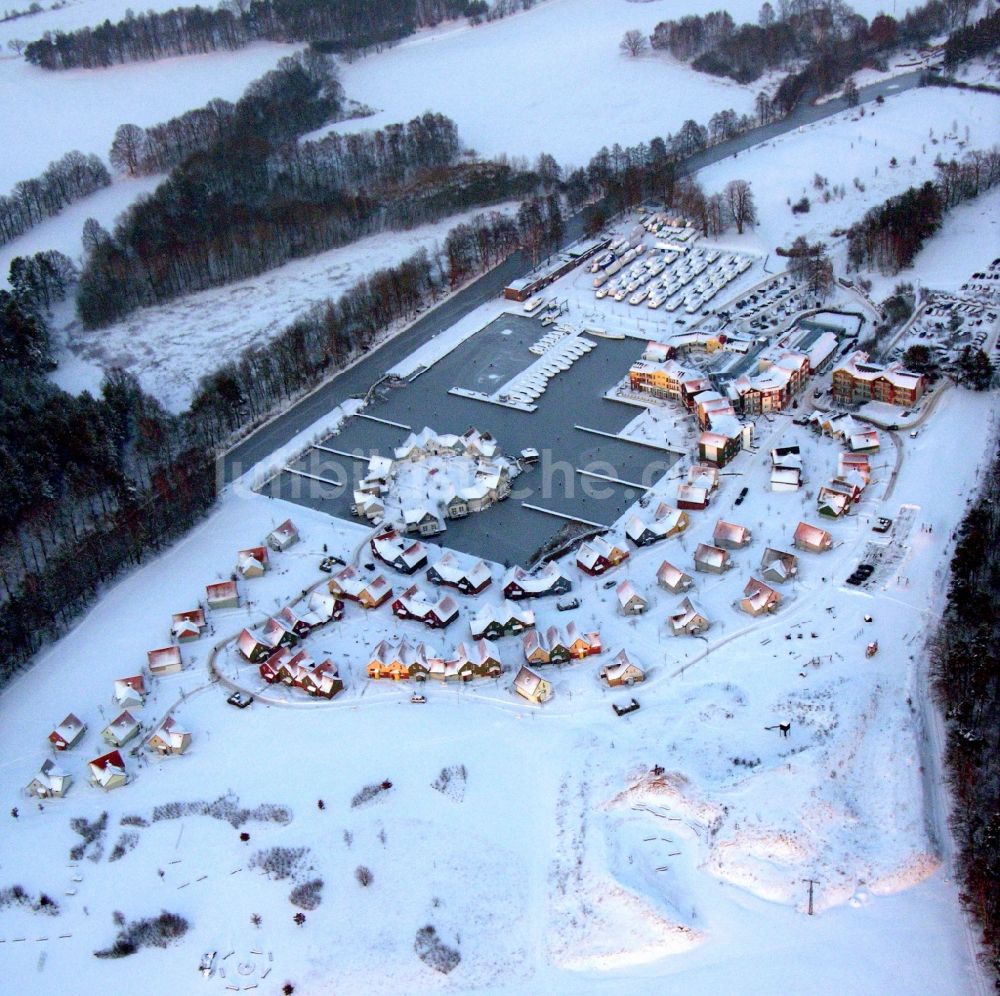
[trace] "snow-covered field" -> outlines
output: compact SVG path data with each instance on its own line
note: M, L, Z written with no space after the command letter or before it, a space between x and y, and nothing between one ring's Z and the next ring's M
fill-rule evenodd
M473 211L407 231L383 232L344 247L291 263L249 280L195 294L158 307L141 310L114 326L93 331L83 330L70 314L62 313L68 327L60 335L63 345L53 379L67 390L97 389L105 370L115 365L137 374L143 387L172 410L180 411L188 405L199 378L216 367L221 359L236 357L246 347L267 341L314 303L337 297L366 274L393 265L423 248L430 250L442 241L451 228L479 212ZM500 205L495 210L510 210L512 205Z
M333 703L317 703L271 688L246 712L225 705L226 690L207 682L208 649L322 578L315 568L325 546L350 561L366 530L258 496L225 498L212 516L173 548L114 587L77 627L0 696L0 792L21 814L7 822L0 885L50 893L62 909L54 919L12 907L0 911L8 983L24 994L69 988L86 978L88 990L128 988L139 977L156 977L158 993L285 982L309 993L666 991L763 993L780 984L801 992L967 992L972 988L969 954L955 896L924 808L922 777L934 777L924 752L917 660L941 593L943 554L990 437L970 439L947 490L925 488L938 466L937 449L970 422L989 426L995 399L952 389L920 435L898 456L887 439L865 500L849 520L831 525L838 546L826 555L800 554L800 573L777 616L754 621L729 605L738 583L753 570L767 541L783 545L811 502L803 495L765 491L767 447L800 441L811 481L832 470L838 447L792 426L787 415L760 424L760 453L740 455L711 510L695 514L685 536L639 551L618 572L651 599L648 615L627 621L612 608L612 593L566 566L585 605L571 616L584 628L599 626L609 654L624 646L648 671L645 685L609 692L596 677L604 657L548 671L556 698L539 710L509 692L512 669L497 682L426 688L427 705L410 705L408 687L366 680L367 651L381 636L404 635L447 650L468 636L467 619L476 606L499 598L496 584L477 599L461 598L462 619L440 634L350 605L344 620L308 638L311 653L334 658L348 687ZM240 584L251 605L213 614L211 635L182 648L187 670L155 682L152 699L136 711L148 732L169 710L195 739L186 756L161 760L125 755L132 783L108 795L86 785L86 761L104 751L98 732L118 712L109 701L112 680L140 669L146 650L167 643L170 613L193 607L205 584L230 575L236 549L256 542L291 511L304 536L264 577ZM684 567L719 515L750 525L755 538L728 576L696 575L697 595L715 622L704 640L664 636L664 614L678 599L656 588L654 573L664 557ZM871 536L868 519L911 500L919 505L898 565L864 593L840 585ZM76 779L67 798L36 806L18 795L44 757L48 730L72 709L90 725L82 744L57 759ZM112 942L116 909L131 920L163 909L184 915L192 929L181 942L120 961L93 959L91 952ZM152 820L155 805L216 799L229 792L250 810L265 802L289 807L289 822L249 821L239 827L199 814ZM429 923L463 960L446 980L416 959L414 932ZM251 867L252 854L274 846L308 848L296 877L273 881ZM102 848L72 862L70 817L96 818L106 809L110 819ZM287 897L296 879L323 878L322 903L297 927ZM200 955L215 950L228 974L203 983L195 974ZM256 691L260 680L224 647L220 667ZM394 786L377 801L352 808L353 793L385 778ZM534 603L542 625L567 622L549 600ZM635 694L642 710L619 720L609 707ZM432 787L443 767L465 767L443 792ZM516 638L499 642L508 669L520 663ZM363 890L352 877L356 865L370 867L375 880ZM806 916L806 879L815 879L816 917ZM109 855L124 832L133 848L113 864ZM787 718L793 723L788 740L764 728ZM120 826L125 815L144 817L150 826ZM740 509L731 506L741 484L751 489ZM890 504L879 502L898 465ZM863 646L876 637L881 647L868 661ZM409 583L389 570L395 588Z
M13 57L0 58L0 133L9 137L0 165L0 189L6 193L16 182L37 176L53 161L72 149L98 154L106 160L115 131L122 122L148 126L203 105L217 96L231 101L239 97L249 82L273 68L279 58L296 50L294 46L259 42L238 52L219 52L92 70L47 71L29 65L25 60Z
M823 240L834 249L839 271L844 266L844 239L831 239L831 233L860 219L867 209L913 185L934 178L934 160L962 156L966 150L986 148L1000 142L1000 120L993 95L937 88L912 90L892 97L882 106L868 105L864 115L849 111L800 129L700 171L697 178L709 193L720 189L732 179L746 179L752 183L759 221L746 242L766 252L780 245L787 247L800 234L812 241ZM816 174L825 178L829 188L842 187L846 195L824 202L824 190L813 186ZM793 214L790 205L806 195L812 205L807 213ZM965 269L967 276L978 264L974 258L954 264ZM984 209L978 201L970 206L974 213ZM983 252L994 256L984 239ZM925 269L932 284L934 271ZM855 178L865 187L862 191L855 184Z
M676 129L689 117L704 122L716 111L731 107L742 113L751 111L756 89L694 73L665 55L650 54L633 60L619 52L618 45L624 31L638 27L648 34L659 21L688 12L665 0L634 5L623 0L548 0L531 11L477 28L455 25L418 35L386 51L343 67L343 82L349 95L383 112L364 122L372 127L410 118L431 108L455 119L462 139L483 156L503 154L533 157L549 151L562 164L584 165L602 145L635 144ZM357 124L335 127L351 131Z

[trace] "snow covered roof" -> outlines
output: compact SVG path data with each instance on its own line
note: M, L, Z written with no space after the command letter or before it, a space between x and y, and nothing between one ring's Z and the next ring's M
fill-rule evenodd
M883 378L895 387L914 389L918 387L923 379L922 375L905 369L901 364L896 363L885 366L870 362L866 352L858 350L839 364L833 372L844 371L854 379L869 382Z
M167 668L181 665L181 655L180 648L176 646L170 646L162 648L156 649L147 652L147 661L150 672L154 673L157 671Z
M207 585L206 590L207 600L215 601L237 596L237 586L235 581L228 580Z
M71 712L64 719L53 731L56 738L68 744L72 742L77 736L85 730L85 724Z
M771 483L798 487L801 482L801 472L798 468L788 467L775 467L771 472L770 479Z
M556 582L563 577L555 562L550 561L534 574L530 574L519 566L513 567L504 578L504 587L511 583L515 584L527 593L541 593L548 592Z
M682 483L677 486L677 501L692 505L705 506L708 502L708 489L705 487Z
M298 531L291 519L287 519L274 529L269 535L278 541L285 542L298 538Z
M705 543L700 543L696 549L694 555L695 562L703 564L707 566L720 567L724 566L730 559L728 551L716 547Z
M671 587L676 587L685 582L693 583L693 579L687 574L676 567L667 561L663 561L657 572L657 579L659 583Z
M750 530L745 526L719 519L716 524L713 534L713 538L716 544L727 543L742 545L749 541L751 536Z
M434 570L442 579L445 583L456 585L465 579L474 589L491 580L493 575L484 560L477 560L470 568L466 569L459 564L457 556L453 552L449 551L440 557L433 566Z
M535 615L534 611L505 598L499 605L487 604L470 620L470 626L473 632L483 632L490 624L495 622L504 625L511 621L518 621L524 626L535 626Z
M751 576L744 589L744 600L750 608L756 611L760 611L779 604L782 596L775 590L758 579Z
M669 620L674 628L682 628L697 620L701 620L708 621L708 617L702 608L689 597L685 595L676 612L669 616Z
M545 684L545 679L527 667L522 665L514 679L514 686L517 691L530 698L534 697L538 693L539 687Z
M626 608L633 600L637 600L645 606L646 600L635 591L634 587L630 581L626 579L621 582L617 585L615 590L618 601L621 608Z
M795 542L813 546L829 546L832 542L831 534L820 527L800 521L796 528L793 538Z
M638 672L638 676L643 676L644 672L629 656L626 650L622 649L612 658L604 668L602 673L606 680L611 681L621 680L627 677L627 672L631 669Z
M107 784L116 775L125 773L125 764L121 754L118 750L114 750L90 761L89 766L94 780L102 786Z

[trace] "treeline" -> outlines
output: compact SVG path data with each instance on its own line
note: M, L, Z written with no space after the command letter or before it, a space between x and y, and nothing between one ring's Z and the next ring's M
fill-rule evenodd
M974 5L973 0L933 0L907 13L901 21L882 13L869 22L840 0L782 0L777 11L766 1L761 7L757 22L737 25L725 10L658 23L649 39L654 49L663 50L700 71L746 83L756 80L767 71L785 67L795 59L807 63L793 73L800 91L813 84L822 94L836 90L850 74L868 65L881 66L887 53L898 46L925 44L930 37L963 23Z
M851 269L878 269L881 273L894 274L910 264L925 242L939 228L945 212L1000 183L1000 146L989 150L968 152L961 160L937 161L935 180L926 182L919 187L912 187L868 211L860 222L851 227L848 234L848 264Z
M953 69L960 64L973 58L995 52L1000 46L1000 10L996 10L972 25L958 29L949 36L944 49L944 64L947 69Z
M69 32L49 32L24 48L25 59L44 69L96 68L131 62L242 48L254 41L312 42L324 53L365 51L399 40L422 27L468 15L471 9L482 14L482 4L463 0L231 0L214 10L196 6L126 16L124 20Z
M959 529L952 563L947 606L931 647L933 686L944 713L946 729L945 761L952 798L951 827L957 847L956 863L962 902L979 924L985 960L998 984L1000 980L1000 746L1000 556L1000 457L994 457L980 498L969 509Z
M109 153L112 166L120 172L136 175L165 172L196 154L218 149L226 159L247 156L255 161L271 149L337 117L343 106L343 93L334 61L315 52L303 51L279 60L276 67L250 83L236 104L217 98L200 107L147 129L127 122L117 128Z
M44 220L57 214L66 206L110 184L111 177L106 167L99 157L72 151L53 163L38 177L18 182L8 196L0 196L0 246L8 243Z

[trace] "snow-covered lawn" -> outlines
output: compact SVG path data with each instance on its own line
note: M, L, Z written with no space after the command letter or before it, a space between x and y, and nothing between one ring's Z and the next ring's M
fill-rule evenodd
M231 101L239 97L249 82L273 68L281 57L294 51L295 46L272 43L258 43L236 52L217 52L100 69L53 72L31 66L22 58L0 57L0 133L8 138L0 164L0 191L7 193L14 183L38 176L50 163L72 149L98 154L106 160L115 131L122 122L148 126L201 106L217 96ZM30 18L13 24L28 25Z
M752 183L759 220L752 237L762 251L772 251L777 245L788 246L800 234L811 241L821 240L840 250L836 257L838 269L844 268L843 239L831 239L831 231L848 227L873 206L915 184L934 178L934 160L961 157L966 150L987 148L1000 142L1000 117L996 112L996 96L948 89L915 89L888 99L883 106L867 105L866 113L846 112L801 129L699 171L698 179L709 193L721 189L732 179L746 179ZM828 181L828 188L843 187L846 195L824 202L824 191L813 186L817 173ZM807 213L792 214L790 204L808 196L811 206ZM855 186L855 178L864 186L864 191ZM898 166L889 166L894 157Z
M93 331L84 331L69 313L61 312L62 324L70 327L60 335L64 343L53 379L68 390L97 389L105 370L115 365L137 374L144 388L175 412L187 407L199 378L217 367L222 359L235 358L245 347L266 342L314 303L337 297L365 275L393 265L422 248L433 249L453 227L480 212L473 211L407 231L383 232L347 246L291 263L248 280L195 294L162 306L141 310L114 326ZM495 210L510 210L512 205L500 205Z

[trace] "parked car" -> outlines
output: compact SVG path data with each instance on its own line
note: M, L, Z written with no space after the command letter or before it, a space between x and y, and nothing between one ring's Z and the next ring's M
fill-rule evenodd
M569 611L580 607L580 600L575 597L571 599L558 602L556 606L558 611Z
M740 492L735 501L735 505L741 505L748 493L748 487L744 487Z

